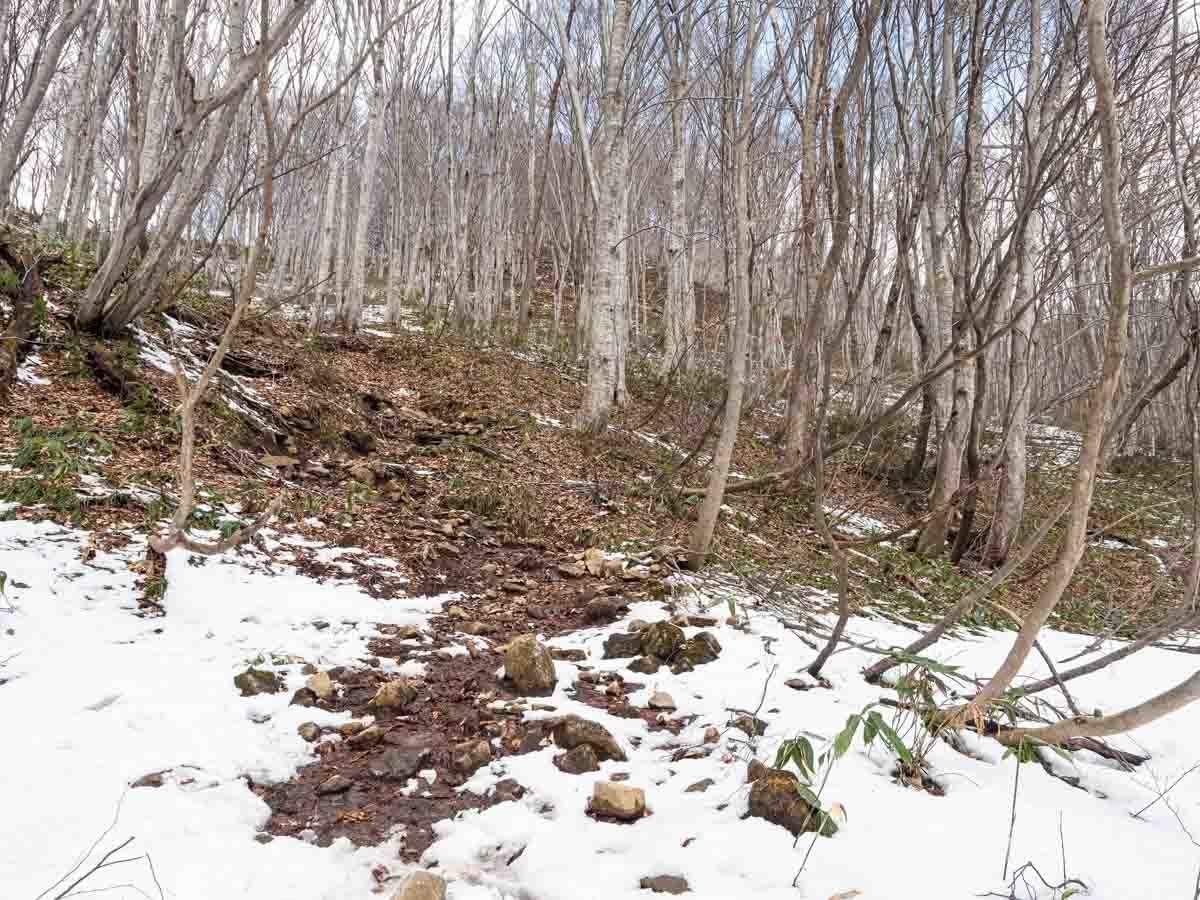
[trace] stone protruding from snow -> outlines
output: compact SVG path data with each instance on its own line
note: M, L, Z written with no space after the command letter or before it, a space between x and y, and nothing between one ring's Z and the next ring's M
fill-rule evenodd
M244 697L253 696L264 693L276 693L283 689L282 681L276 673L251 666L241 673L235 676L233 680L235 685Z
M589 811L594 815L614 818L623 821L633 821L645 815L645 795L643 789L616 782L597 781L594 785L593 794L589 803Z
M491 746L486 740L476 739L456 745L453 750L452 764L457 772L466 775L472 774L478 769L492 760L493 756Z
M603 659L625 658L639 656L642 652L642 642L640 633L614 633L605 640L603 646L604 650Z
M644 656L633 660L627 667L630 671L641 674L652 675L657 673L661 665L660 661L656 657Z
M585 614L589 622L605 623L614 621L626 606L624 602L617 598L609 597L596 597L587 602L585 609Z
M525 634L513 639L509 644L505 654L504 662L505 674L519 692L528 696L548 696L553 692L556 682L556 676L553 661L549 650L538 641L534 634Z
M818 832L823 836L831 836L836 833L837 827L830 817L804 799L799 792L799 782L795 775L784 770L770 769L755 780L750 792L749 815L783 826L795 836L805 832Z
M655 893L662 893L676 895L690 892L690 887L686 879L680 876L667 875L649 877L643 877L638 884L642 890L649 890Z
M753 715L741 715L734 720L731 727L741 731L751 738L759 737L765 734L768 726L767 722Z
M567 774L582 774L597 771L599 767L599 759L595 749L589 744L581 744L576 747L554 757L554 765L561 771Z
M648 656L652 656L664 661L669 661L680 646L684 643L685 635L681 628L668 622L658 622L651 625L641 633L641 651Z
M321 700L327 701L333 698L334 694L334 688L332 680L327 672L319 671L306 678L305 686L310 690Z
M721 646L715 637L710 632L702 631L692 638L685 641L680 645L672 659L672 670L677 673L689 671L699 665L711 662L717 659L721 651Z
M445 900L447 887L444 878L429 872L419 871L408 876L392 896L390 900Z
M315 722L306 722L297 727L298 733L303 740L310 743L317 740L321 733L320 728Z
M559 719L552 729L552 736L555 744L563 749L572 750L582 745L590 745L601 760L626 761L626 754L609 731L599 724L572 714Z
M417 697L419 692L414 684L407 678L399 677L388 681L379 687L369 705L382 709L400 709L412 703Z
M648 701L648 706L650 709L671 711L676 709L676 704L670 694L663 692L654 692L650 697Z

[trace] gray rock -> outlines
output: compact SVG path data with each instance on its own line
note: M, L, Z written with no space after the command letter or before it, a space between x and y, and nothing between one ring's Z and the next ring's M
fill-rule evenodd
M408 748L390 747L372 759L368 770L376 777L403 782L416 776L419 771L425 767L431 753L427 748L413 747Z
M264 693L277 693L283 689L282 681L276 673L251 666L241 673L234 677L233 682L243 696L253 696Z
M392 896L390 900L445 900L447 887L444 879L430 872L418 871L408 876Z
M675 703L670 694L663 692L654 692L650 697L648 701L648 707L651 709L671 711L676 709Z
M453 748L452 765L457 772L464 775L470 775L482 766L490 762L493 758L492 749L488 741L480 739L459 743Z
M657 673L661 666L660 662L657 658L649 656L644 656L636 659L627 666L629 670L640 674L651 675Z
M693 637L681 643L671 661L673 670L677 672L688 671L699 665L711 662L717 659L721 651L721 646L715 637L707 631L702 631Z
M599 724L572 714L559 719L552 729L552 736L555 744L564 749L570 750L582 745L590 745L601 760L626 761L626 754L609 731Z
M608 659L633 657L638 656L642 653L641 635L637 633L614 633L605 640L603 658Z
M315 742L319 737L321 732L319 726L312 722L307 722L300 725L297 730L299 735L307 742Z
M553 760L556 767L565 773L578 775L599 770L599 759L595 750L590 744L581 744L557 756Z
M380 686L369 705L383 709L399 709L411 704L417 697L419 693L415 685L408 679L401 677L390 680Z
M684 877L669 875L661 875L650 877L643 877L640 881L639 885L641 889L659 893L677 895L690 892L689 884Z
M585 608L585 616L589 622L598 623L605 623L614 621L620 614L625 605L620 599L608 597L596 597L589 601Z
M710 778L705 778L690 785L685 789L685 793L698 792L704 792L716 782Z
M551 657L555 660L573 662L582 662L587 660L587 654L585 650L574 648L569 649L557 648L550 648Z
M316 705L318 701L318 697L314 691L307 687L303 687L295 691L289 705L297 705L303 707L311 707Z
M529 696L547 696L553 692L556 682L556 676L552 658L549 652L532 633L514 638L509 644L504 658L505 674L519 692Z

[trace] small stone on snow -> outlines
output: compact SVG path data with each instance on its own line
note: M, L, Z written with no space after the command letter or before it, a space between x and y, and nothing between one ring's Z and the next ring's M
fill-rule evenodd
M334 695L334 689L332 681L329 675L325 672L318 671L310 676L306 681L305 686L315 694L318 699L329 701Z
M593 794L589 804L589 811L595 815L609 817L625 821L632 821L645 815L645 795L643 789L613 782L603 782L599 781L594 784Z
M556 767L565 773L578 775L599 770L599 762L595 749L589 744L582 744L570 750L555 757L553 761Z
M252 667L248 667L245 671L234 677L234 683L243 696L253 696L264 693L276 693L282 690L283 686L279 676L273 672Z
M660 710L672 710L676 709L675 703L670 694L663 692L655 692L650 697L648 701L649 708Z
M392 896L391 900L445 900L446 894L446 881L442 878L429 872L419 871L408 876Z
M669 875L660 875L662 876L644 877L640 880L639 885L641 889L659 893L677 895L690 892L689 884L684 877Z

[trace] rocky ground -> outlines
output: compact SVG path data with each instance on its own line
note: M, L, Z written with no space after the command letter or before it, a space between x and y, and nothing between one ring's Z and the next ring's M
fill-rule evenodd
M1023 776L1015 808L1013 768L993 741L929 747L920 772L906 771L903 756L856 730L835 763L806 773L787 760L799 737L820 753L871 710L898 728L914 726L856 674L879 649L896 645L973 583L973 573L922 562L873 536L907 520L916 497L872 472L887 456L871 447L832 472L837 528L855 537L853 634L820 683L801 673L829 626L828 558L811 531L803 497L731 497L717 535L718 567L701 579L678 570L693 507L674 489L702 477L705 392L672 392L633 372L634 404L601 440L568 429L580 373L540 352L457 344L411 321L353 338L310 339L279 315L251 320L202 416L198 465L203 501L192 522L199 534L220 535L282 496L280 517L250 544L215 559L149 553L144 540L172 510L177 439L171 370L175 357L194 371L211 345L221 306L198 302L173 309L124 341L88 346L65 328L66 306L52 304L38 353L27 357L11 399L0 544L8 607L0 606L0 709L27 734L0 787L22 813L5 828L0 880L32 898L59 877L120 896L213 897L212 872L226 872L221 896L268 898L597 898L687 893L702 897L958 897L996 889L996 896L1065 898L1077 879L1098 897L1166 896L1194 875L1186 824L1200 796L1168 785L1191 765L1179 720L1121 745L1149 762L1129 772L1086 752ZM1099 532L1047 645L1064 658L1170 613L1184 525L1176 509L1150 508L1163 472L1125 473L1101 486L1100 513L1122 522L1119 533ZM1004 648L1006 618L987 610L939 652L946 690L966 689ZM1122 676L1083 680L1079 695L1110 709L1188 664L1180 648L1156 650ZM750 477L773 466L774 410L761 406L749 415L735 470ZM1071 454L1056 431L1031 494L1040 503L1055 497ZM1043 559L1033 559L1001 601L1017 611L1042 576ZM91 868L129 833L138 849L122 865ZM999 873L1011 808L1019 809L1012 864ZM1040 887L1024 862L1055 872L1065 870Z

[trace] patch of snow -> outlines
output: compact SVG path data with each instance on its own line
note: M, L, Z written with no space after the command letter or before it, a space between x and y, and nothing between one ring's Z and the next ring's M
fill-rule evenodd
M547 701L556 711L526 713L530 719L574 713L605 725L628 753L628 762L604 762L594 776L569 776L552 765L556 748L500 759L471 778L463 789L482 794L509 777L528 788L523 798L436 824L437 840L422 860L454 878L475 883L480 898L641 898L640 878L668 874L684 876L696 898L826 898L856 889L863 898L953 900L1003 889L997 866L1007 840L1015 762L994 739L965 734L968 756L936 743L928 760L947 795L938 798L900 786L889 775L895 759L881 748L864 749L860 739L834 767L821 797L844 805L849 819L834 839L819 839L795 890L791 883L812 837L805 835L797 846L786 829L744 816L748 808L747 761L754 756L770 764L783 740L804 732L818 745L836 735L851 714L880 699L880 689L862 682L861 667L875 657L852 647L833 656L825 672L834 688L793 689L783 682L797 678L814 652L776 620L753 609L753 597L742 597L741 608L750 610L748 629L709 628L724 648L718 660L685 674L631 675L626 660L602 660L602 641L625 623L556 638L555 646L585 649L594 670L619 671L645 685L628 698L639 706L656 690L670 693L679 717L696 716L678 735L648 733L642 720L616 717L580 702L566 689L576 668L556 662L560 685ZM1170 794L1174 814L1160 802L1136 819L1131 816L1195 763L1193 735L1200 726L1200 710L1193 707L1112 743L1154 758L1132 774L1077 753L1071 766L1051 764L1082 783L1079 791L1031 764L1021 771L1012 859L1058 873L1060 816L1069 876L1083 879L1092 898L1110 900L1167 895L1195 879L1196 849L1181 826L1200 827L1200 779L1181 781ZM1156 649L1073 683L1073 692L1083 707L1111 710L1135 703L1192 673L1193 662ZM620 773L628 786L643 788L651 815L625 826L592 820L585 813L593 783ZM989 632L937 645L934 655L972 675L989 674L1007 653L1012 633ZM851 621L852 640L882 647L907 643L913 632L891 623L857 618ZM730 710L759 711L768 729L755 743L728 727ZM1049 654L1060 659L1080 651L1091 638L1046 630L1040 636ZM703 748L706 728L722 729L722 740L705 756L672 760L676 748ZM658 604L634 603L629 616L651 621L664 616ZM911 862L930 853L937 846L937 878ZM1031 659L1024 676L1045 675L1041 659ZM708 791L686 792L688 785L712 778Z
M212 900L216 870L222 899L365 900L373 895L370 869L381 862L395 871L396 843L358 850L342 839L326 849L283 837L261 846L253 839L270 812L246 783L284 780L313 758L313 749L295 731L304 720L338 724L349 716L289 705L290 693L305 681L296 658L325 667L361 664L378 624L421 625L449 598L397 598L382 604L351 585L319 583L276 561L271 575L250 565L267 559L251 547L194 563L183 550L168 554L165 618L138 618L136 576L129 567L145 555L145 541L137 537L121 551L97 551L91 562L82 562L89 534L45 522L0 522L0 569L7 574L6 608L0 605L0 710L21 738L7 742L0 779L6 814L0 821L0 883L5 897L37 897L116 821L90 861L131 835L135 840L122 855L151 857L153 876L144 861L116 866L89 879L84 887L121 900L158 895L155 874L166 896L182 900ZM285 692L241 698L231 679L250 662L276 671L288 684ZM163 787L130 787L140 776L163 772Z
M830 525L846 533L856 536L861 537L873 534L883 534L894 530L895 526L869 516L846 509L826 506L825 512L831 519Z
M16 373L17 380L22 383L35 386L42 386L50 384L50 380L36 374L36 370L42 365L42 358L37 354L29 354L18 369Z

